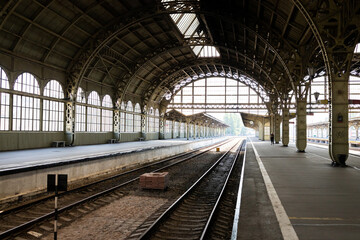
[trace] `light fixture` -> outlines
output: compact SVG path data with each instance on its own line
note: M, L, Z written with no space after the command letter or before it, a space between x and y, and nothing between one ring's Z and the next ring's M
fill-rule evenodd
M315 92L313 93L315 98L316 102L318 102L318 100L320 93L319 92Z
M314 77L315 73L315 69L312 67L308 67L307 69L308 73L311 78Z
M213 76L218 76L219 73L216 71L213 73Z

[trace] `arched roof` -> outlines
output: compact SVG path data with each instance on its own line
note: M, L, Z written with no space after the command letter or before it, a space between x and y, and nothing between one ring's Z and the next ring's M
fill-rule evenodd
M270 95L277 98L287 94L301 81L305 73L304 66L298 66L302 62L319 69L328 69L330 65L324 59L324 43L317 31L326 28L332 20L325 17L335 9L333 0L245 0L241 1L227 0L186 1L130 0L115 1L107 0L98 1L92 0L68 1L18 0L20 1L6 1L0 8L0 53L23 59L62 71L67 75L67 92L72 98L76 93L78 87L91 83L97 85L111 93L113 99L127 100L133 97L142 100L145 106L148 100L159 103L166 92L183 78L202 73L221 70L241 73L255 80ZM198 37L184 38L169 14L184 14L195 13L199 23L196 29ZM215 46L221 55L217 58L200 58L192 51L192 47L206 45ZM354 15L359 15L359 1L350 0L337 4L350 12L344 17L352 20ZM352 71L360 69L359 58L356 54L351 65ZM347 45L355 45L359 37L356 31L352 31L355 35L348 38L355 39Z

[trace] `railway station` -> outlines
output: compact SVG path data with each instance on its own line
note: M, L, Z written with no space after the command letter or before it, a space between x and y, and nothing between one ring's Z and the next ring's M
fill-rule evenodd
M152 239L327 240L331 239L356 240L360 235L360 20L360 2L356 0L225 0L221 1L209 0L7 0L0 3L0 239Z

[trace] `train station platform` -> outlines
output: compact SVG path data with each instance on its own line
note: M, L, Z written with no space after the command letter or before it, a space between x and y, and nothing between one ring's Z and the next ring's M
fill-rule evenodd
M151 149L161 148L190 143L209 140L209 138L193 139L187 140L184 138L179 138L175 139L142 141L118 143L114 144L103 144L79 146L67 147L47 148L23 150L0 152L0 174L6 171L15 170L26 169L30 167L35 167L46 166L63 163L70 163L74 161L92 158L105 157L117 154L122 154Z
M0 152L0 193L0 202L4 202L43 192L46 188L47 174L54 173L68 174L68 179L69 183L74 183L82 179L95 177L104 174L121 169L130 168L134 166L188 151L222 141L228 137L215 137L187 140L182 138L163 140L140 141L110 144L49 148Z
M248 145L244 181L243 196L241 207L238 239L288 239L315 240L345 239L352 240L359 239L360 233L360 190L359 186L360 178L360 156L351 154L347 163L349 167L331 167L327 149L312 145L308 145L305 153L298 153L294 145L290 143L289 147L284 147L280 144L271 145L269 141L259 141L251 138Z

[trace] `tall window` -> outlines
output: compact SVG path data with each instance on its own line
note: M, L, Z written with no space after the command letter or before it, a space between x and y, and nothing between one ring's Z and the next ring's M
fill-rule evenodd
M23 96L19 94L14 94L13 99L13 130L22 131L40 131L40 98L33 96ZM37 81L33 75L29 73L23 73L15 80L14 90L20 92L24 92L29 93L35 95L39 95L40 91L39 86Z
M64 125L64 103L54 100L43 100L43 131L63 131ZM51 80L46 86L44 90L44 96L59 99L64 98L64 94L61 86L57 80Z
M184 137L185 135L185 123L183 122L181 122L180 129L180 137Z
M134 113L135 111L134 118L134 132L141 132L141 109L139 104L138 102L135 106L135 108Z
M121 104L120 110L121 108L120 117L120 130L121 132L125 132L125 111L126 109L125 104L123 101Z
M102 131L104 131L109 132L113 130L113 111L111 110L102 109ZM112 108L113 106L111 98L109 95L105 95L102 105L103 107Z
M165 125L166 123L165 128L165 133L171 133L172 131L172 121L166 120Z
M131 101L128 101L126 108L126 129L125 127L126 132L132 132L134 131L133 116L133 106Z
M86 106L80 104L85 104L86 102L85 93L82 88L79 87L76 98L77 103L76 106L76 113L75 130L78 132L85 131L86 121Z
M1 92L1 89L9 89L9 82L6 74L0 66L0 130L5 131L3 130L8 131L9 129L9 121L10 99L10 95L9 93Z
M175 120L174 125L174 137L177 137L179 134L179 122L176 122Z
M100 109L96 107L87 107L87 131L94 132L99 132L100 130ZM100 106L100 99L98 93L94 91L92 91L89 95L88 100L88 104L91 105L96 106Z
M159 132L160 131L159 120L159 111L157 108L155 111L155 132Z
M154 115L155 113L153 108L151 107L148 113L148 117L147 118L148 122L147 127L148 125L148 132L155 132L155 124L154 126L155 122Z

